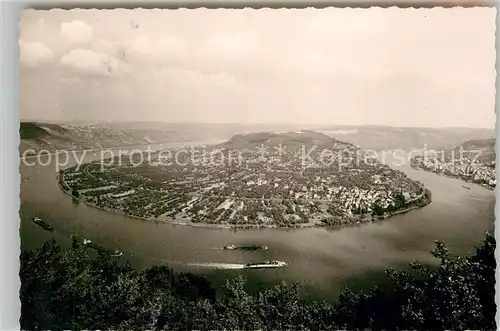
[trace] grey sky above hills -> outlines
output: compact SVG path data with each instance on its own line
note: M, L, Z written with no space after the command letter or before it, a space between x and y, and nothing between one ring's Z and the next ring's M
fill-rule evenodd
M397 126L454 127L495 127L495 8L381 9L345 9L320 10L119 10L25 11L20 19L21 89L21 118L50 121L138 121L250 123L254 122L358 124L376 124Z

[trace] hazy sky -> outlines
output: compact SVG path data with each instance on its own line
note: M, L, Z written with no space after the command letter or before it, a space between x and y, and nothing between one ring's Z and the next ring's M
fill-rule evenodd
M351 124L379 124L401 126L450 126L495 127L495 8L381 9L338 9L276 10L272 9L256 10L77 10L25 11L20 19L21 86L21 117L25 119L59 120L154 120L180 122L277 122Z

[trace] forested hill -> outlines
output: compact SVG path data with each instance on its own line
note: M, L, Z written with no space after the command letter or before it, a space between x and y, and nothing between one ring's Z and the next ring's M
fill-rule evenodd
M294 152L299 151L304 147L310 148L314 146L321 150L322 149L336 149L340 150L345 149L356 149L356 146L347 142L335 139L323 133L307 130L301 130L303 131L291 132L261 132L235 135L229 140L217 146L230 150L256 150L257 147L274 148L280 147L286 148L286 152Z
M471 258L451 257L443 243L437 243L433 254L440 262L438 267L426 267L414 262L411 274L390 269L385 273L392 285L383 290L375 287L367 293L344 291L335 303L303 301L300 288L297 284L282 283L256 295L246 293L243 279L227 280L223 295L216 295L210 283L202 277L177 273L166 267L155 267L139 272L106 253L92 255L80 242L73 238L71 250L64 252L52 241L33 251L23 251L20 257L21 299L21 329L28 330L42 329L143 330L357 330L466 330L495 330L495 276L496 262L494 254L496 243L493 236L487 235L483 244Z
M489 162L496 160L495 144L496 146L496 139L484 139L480 140L475 138L474 140L470 140L466 141L453 149L456 156L460 154L460 150L471 153L471 157L477 157L478 161Z

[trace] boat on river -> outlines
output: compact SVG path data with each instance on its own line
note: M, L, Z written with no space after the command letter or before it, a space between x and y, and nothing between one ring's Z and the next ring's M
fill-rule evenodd
M252 269L271 268L280 268L287 267L288 265L289 264L283 261L265 261L263 262L253 263L249 263L245 265L245 269Z
M111 255L111 256L116 257L122 256L123 254L124 253L118 250L115 250Z
M226 250L243 250L248 251L267 250L268 248L269 247L262 245L238 245L230 244L232 245L224 246L223 249Z
M462 185L463 188L468 190L472 190L470 189L472 188Z
M40 217L34 217L33 220L34 223L40 226L44 229L48 231L54 231L54 228L47 223L43 221Z
M119 251L121 250L116 250L112 251L107 249L100 245L92 243L92 241L87 239L83 239L83 244L100 252L108 253L113 257L118 257L123 255L123 252Z

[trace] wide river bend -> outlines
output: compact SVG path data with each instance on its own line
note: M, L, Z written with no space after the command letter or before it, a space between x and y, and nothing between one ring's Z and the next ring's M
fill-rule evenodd
M256 289L283 280L298 281L313 293L328 296L347 284L376 282L380 272L390 266L403 266L417 259L423 262L432 262L429 252L433 247L435 240L443 240L454 254L471 254L484 237L484 232L493 230L495 197L494 192L478 185L468 184L456 179L413 169L408 164L397 167L411 178L421 182L432 191L432 203L425 207L378 222L343 228L271 229L242 230L201 228L144 221L96 209L82 203L76 204L58 186L54 156L47 166L40 165L36 158L29 159L30 166L21 160L21 206L20 210L21 224L20 234L22 247L26 249L37 247L52 237L66 246L71 233L111 248L116 248L124 252L122 259L128 259L135 268L144 268L156 264L170 265L176 270L193 272L205 275L213 281L216 286L221 284L228 275L245 274ZM261 261L266 259L283 260L289 263L289 268L268 270L241 270L242 264L252 261ZM269 246L268 250L259 252L225 251L220 248L229 244L259 244ZM52 233L45 231L30 220L37 215L57 229ZM85 160L100 159L100 152L87 152ZM183 144L164 144L156 147L179 147ZM39 158L44 164L50 156ZM464 189L462 185L469 186L470 190Z

